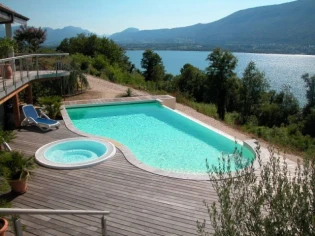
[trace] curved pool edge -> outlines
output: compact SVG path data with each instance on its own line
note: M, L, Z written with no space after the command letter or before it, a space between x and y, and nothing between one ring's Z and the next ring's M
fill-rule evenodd
M209 181L209 175L207 174L180 173L172 172L160 169L155 168L147 165L138 160L129 148L119 142L115 140L86 133L79 130L74 126L63 104L61 111L62 116L66 127L71 131L82 136L100 139L100 138L110 142L114 144L123 154L125 158L129 163L138 168L151 173L166 177L182 179L188 180L205 181ZM252 151L255 157L253 163L254 169L259 168L259 164L256 157L255 146L256 140L252 139L243 141L237 140L248 148ZM232 136L225 134L227 136L231 139ZM232 172L232 177L234 177L234 172ZM185 114L185 116L190 118L191 117ZM220 134L225 132L221 131L220 130ZM228 173L225 177L228 178ZM83 104L87 106L90 104ZM106 103L102 104L106 106ZM199 121L201 123L205 124ZM192 119L195 120L197 119ZM205 125L208 126L210 125ZM213 129L216 130L218 129Z
M53 169L74 169L85 168L99 164L113 157L116 153L116 147L110 142L101 138L83 137L73 137L75 138L70 138L62 139L52 142L49 143L39 148L35 153L35 162L42 166ZM44 155L47 150L55 145L63 143L70 141L77 141L79 140L87 140L97 142L103 144L106 148L107 151L100 157L94 160L77 163L71 163L67 164L63 163L59 163L48 160Z

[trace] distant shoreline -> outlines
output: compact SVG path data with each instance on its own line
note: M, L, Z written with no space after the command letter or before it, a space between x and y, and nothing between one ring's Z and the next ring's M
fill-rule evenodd
M145 50L147 49L163 51L212 51L214 48L219 47L225 50L240 53L248 53L269 54L278 54L301 55L315 55L315 45L272 45L259 45L261 46L253 45L223 45L213 46L191 45L162 44L121 44L117 43L125 50L135 51L138 50Z

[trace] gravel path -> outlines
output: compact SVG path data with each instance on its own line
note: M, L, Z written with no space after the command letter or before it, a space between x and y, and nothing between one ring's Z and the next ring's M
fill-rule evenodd
M90 87L91 88L84 93L73 97L66 98L67 101L74 100L96 99L101 98L111 98L120 97L120 95L124 94L129 87L117 84L104 80L100 78L89 75L86 75L89 82ZM228 134L237 139L242 140L250 139L255 138L249 134L240 131L231 127L220 121L202 114L187 106L177 103L176 108L177 110L186 114L207 124ZM148 95L148 93L134 89L132 89L134 96ZM286 154L286 157L291 160L296 161L299 157L290 154ZM268 147L267 143L260 140L262 146Z

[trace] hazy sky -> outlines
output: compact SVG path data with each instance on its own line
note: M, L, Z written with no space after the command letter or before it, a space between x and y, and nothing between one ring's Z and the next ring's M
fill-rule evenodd
M1 0L2 4L21 14L30 18L27 25L39 27L63 28L65 26L77 26L99 34L110 34L118 32L130 27L135 27L141 29L148 29L171 28L191 25L199 23L209 23L220 19L242 9L266 5L280 4L293 1L291 0L200 0Z

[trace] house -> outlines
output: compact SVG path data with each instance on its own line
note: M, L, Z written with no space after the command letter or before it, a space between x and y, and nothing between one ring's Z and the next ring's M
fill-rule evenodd
M12 66L12 76L8 77L1 75L0 80L0 126L7 128L16 128L20 126L21 122L21 117L19 96L19 92L26 91L27 97L27 103L33 103L32 92L32 84L34 81L54 79L59 79L69 75L70 73L69 68L66 70L61 60L62 57L68 56L68 53L44 54L31 54L20 56L15 56L13 51L8 56L8 58L0 59L0 71L5 71L5 67ZM0 5L0 24L5 24L6 36L7 38L12 39L12 23L26 25L29 18L24 16L21 14L16 12L1 4ZM56 60L54 64L55 65L53 69L41 68L39 64L40 60L45 57L52 57Z

